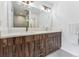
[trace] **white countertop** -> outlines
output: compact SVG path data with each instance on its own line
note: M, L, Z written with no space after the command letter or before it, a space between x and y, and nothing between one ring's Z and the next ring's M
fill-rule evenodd
M25 32L15 33L10 33L3 35L0 36L0 38L8 38L13 37L24 36L33 35L40 34L49 33L58 32L62 32L60 31L35 31L31 32L27 32L23 33Z

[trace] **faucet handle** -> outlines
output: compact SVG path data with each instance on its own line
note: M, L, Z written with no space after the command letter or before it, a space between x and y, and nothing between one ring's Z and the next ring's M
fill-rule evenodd
M48 29L48 27L45 27L46 32Z

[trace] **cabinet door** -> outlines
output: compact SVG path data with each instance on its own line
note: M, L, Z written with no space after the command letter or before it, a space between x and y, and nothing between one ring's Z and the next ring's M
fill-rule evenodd
M40 49L39 51L40 47L39 49L40 44L40 40L35 40L34 43L34 47L35 45L34 50L34 57L39 57L40 55Z
M46 55L60 48L61 43L60 38L61 40L59 32L55 33L49 33L48 35L48 39L46 41Z
M45 46L45 49L46 53L44 54L48 55L49 53L49 43L48 34L46 34Z
M8 50L7 43L8 45L7 40L8 39L4 39L2 40L2 44L3 48L2 46L3 50L3 56L7 57L8 55Z
M45 55L45 43L46 37L45 39L45 34L44 34L40 36L40 40L39 43L40 41L40 46L39 51L40 49L40 57L44 57Z
M0 57L3 57L3 51L2 40L4 39L0 39Z
M13 55L13 46L8 46L8 57L12 57Z
M5 57L12 56L12 53L12 51L10 51L11 49L8 44L8 39L7 38L5 39L1 39L0 42L0 46L1 44L0 49L0 56ZM10 55L9 53L10 53L11 53ZM9 43L10 43L10 42L9 41Z
M13 50L12 52L13 48L13 44L14 46L13 42L13 38L7 38L7 41L8 45L7 43L8 51L8 56L11 57L13 56Z
M29 47L28 43L25 43L25 45L24 49L25 47L24 52L25 52L24 55L25 57L29 57Z
M13 40L15 39L11 38L7 38L7 45L9 46L13 46L14 45Z
M8 49L8 46L4 46L6 47L3 46L3 54L4 57L8 57L8 51L9 53Z
M14 45L18 45L22 44L22 41L23 37L15 37L14 40L15 38L14 42L15 40Z
M47 38L50 40L48 40L49 52L52 52L54 50L53 39L52 37Z
M34 57L39 57L40 55L40 35L35 35L34 38Z
M30 41L32 42L29 42L29 55L30 57L34 57L34 41Z
M27 56L29 56L33 57L34 55L34 47L33 36L29 36L25 37L25 56L29 57Z
M52 33L52 38L51 36L53 43L53 51L57 50L58 48L58 44L59 46L58 41L58 33Z
M57 43L58 41L58 45L57 45L59 49L61 46L61 35L62 35L60 31L58 34L57 40L58 38Z
M3 48L0 44L0 57L3 57Z

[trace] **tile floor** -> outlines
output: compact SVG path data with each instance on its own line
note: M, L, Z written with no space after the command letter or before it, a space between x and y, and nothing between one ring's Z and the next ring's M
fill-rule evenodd
M75 56L61 49L58 50L46 56L47 57L75 57Z

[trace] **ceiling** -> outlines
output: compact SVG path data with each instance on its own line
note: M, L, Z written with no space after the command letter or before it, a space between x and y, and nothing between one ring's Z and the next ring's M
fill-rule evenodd
M36 1L33 3L38 4L45 5L51 8L52 8L54 2L52 1Z
M38 6L36 7L40 8L41 7L37 7L40 5L44 5L50 8L52 8L54 3L57 3L54 1L55 2L51 1L35 1L32 3ZM15 12L19 12L19 10L23 12L23 11L27 9L28 10L29 10L27 5L26 7L24 4L23 4L17 1L14 1L13 4L15 8L17 11ZM30 10L35 13L41 13L43 12L38 9L33 7L32 8L31 6Z

